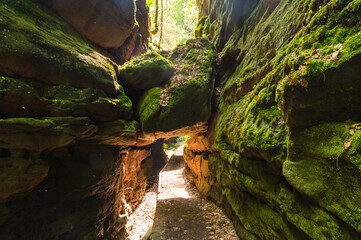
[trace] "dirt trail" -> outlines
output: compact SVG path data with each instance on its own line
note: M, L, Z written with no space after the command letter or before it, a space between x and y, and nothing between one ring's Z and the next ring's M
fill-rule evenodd
M149 239L160 240L206 240L210 239L225 240L235 240L239 239L235 232L232 224L219 208L209 201L200 197L198 193L190 183L188 183L184 174L185 163L182 156L182 149L180 148L171 158L160 174L159 185L159 191L154 223L152 233Z

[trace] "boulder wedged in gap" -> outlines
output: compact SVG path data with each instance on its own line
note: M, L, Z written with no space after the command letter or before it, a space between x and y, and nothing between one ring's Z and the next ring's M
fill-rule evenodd
M178 46L173 52L169 59L174 63L176 70L175 75L162 86L153 88L145 92L140 99L137 109L141 124L142 131L145 138L149 138L170 137L189 134L193 134L206 131L205 124L208 120L211 114L211 99L213 91L213 66L215 58L215 52L211 43L206 39L198 39L194 40L189 40L186 44Z
M174 73L175 69L173 63L160 55L160 54L154 52L150 53L147 53L128 62L121 66L120 66L118 75L120 83L124 86L127 86L133 89L138 91L148 89L162 85L165 81L169 80Z

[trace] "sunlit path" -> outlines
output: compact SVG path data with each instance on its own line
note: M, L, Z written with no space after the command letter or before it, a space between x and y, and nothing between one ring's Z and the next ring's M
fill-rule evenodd
M216 207L213 203L201 198L193 187L186 179L183 172L185 165L180 147L171 158L166 166L160 174L159 189L155 219L151 239L163 240L182 239L186 240L217 239L238 239L231 223L223 214L221 210Z

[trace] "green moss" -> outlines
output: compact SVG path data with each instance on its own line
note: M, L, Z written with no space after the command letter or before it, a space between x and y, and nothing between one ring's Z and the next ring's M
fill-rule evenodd
M36 131L38 129L51 127L55 127L56 125L49 119L42 120L31 118L8 118L6 119L0 119L0 126L6 128L14 128L14 131L21 131L21 129L25 130L27 129L32 131Z
M352 226L356 229L357 229L360 224L361 226L361 209L357 209L354 213L347 213L345 218L347 219L347 223L348 221L351 225Z
M345 128L345 123L331 123L316 125L321 122L343 121L349 118L359 121L358 78L359 74L361 31L360 19L361 1L330 1L309 0L305 1L281 1L272 7L265 1L259 4L246 21L235 30L220 54L220 84L221 88L220 105L218 109L220 116L216 126L216 134L214 146L218 153L209 156L209 166L211 174L224 191L223 192L245 228L261 239L282 239L285 235L289 239L299 237L303 239L358 239L360 234L360 165L361 159L359 130L354 128L354 135L350 134L351 128ZM282 222L279 217L302 231L280 227L277 233L282 232L280 236L273 235L274 226L270 224L267 230L259 219L271 219L282 226ZM223 23L213 22L212 26L221 29L229 22L223 17ZM257 207L249 217L248 212L254 202ZM298 116L289 114L297 108L300 109ZM272 211L263 210L262 204L271 207ZM307 128L298 126L314 126Z
M136 58L120 67L119 72L119 78L122 84L129 86L137 90L149 89L150 88L162 85L166 81L172 76L175 70L172 62L163 57L159 54L154 52L150 52L152 53L147 53L141 56Z
M23 1L15 0L14 1L6 0L1 2L0 13L0 41L2 48L0 48L1 55L6 56L8 61L5 66L14 71L20 73L26 77L36 78L47 83L56 84L67 84L80 87L102 87L108 92L115 93L114 82L114 70L111 61L99 53L90 43L85 40L60 18L56 16L37 2L27 0ZM17 62L27 65L21 66L10 63ZM28 70L29 66L33 68L31 74Z
M282 119L282 114L279 108L275 107L275 85L264 85L269 83L265 81L263 84L259 84L254 88L253 92L237 102L224 108L224 112L220 118L216 128L216 136L215 147L219 149L223 150L225 145L230 144L230 148L236 150L241 153L247 151L262 152L262 154L267 160L271 161L275 160L280 161L284 161L287 154L288 134L288 128L284 123Z
M359 213L356 209L361 209L360 201L358 200L361 196L361 191L359 191L361 184L360 178L361 174L357 161L360 157L358 147L360 144L360 132L354 128L354 124L346 124L347 128L344 123L327 123L304 129L293 130L291 137L293 143L290 149L289 159L284 164L283 173L289 183L299 191L313 200L328 211L336 215L351 226L357 231L361 232L361 226L359 220ZM356 131L352 135L350 131Z
M213 92L213 80L212 75L215 56L215 52L210 42L205 39L198 39L196 40L190 40L185 44L177 47L170 58L176 66L182 66L177 69L175 76L171 78L164 88L154 88L146 92L141 99L138 109L143 131L147 132L160 131L173 131L185 127L194 125L200 122L205 122L209 119L211 112L211 96Z
M210 104L211 90L208 82L198 81L192 78L185 83L169 90L169 95L170 99L168 104L161 112L159 116L159 121L157 125L157 129L163 131L169 131L188 126L191 126L199 122L206 122L210 116L211 107Z
M138 107L139 116L142 126L142 130L147 133L152 132L156 129L157 122L160 112L161 108L159 102L161 94L162 88L157 87L159 88L153 88L144 93L141 99L140 100Z
M25 92L34 96L39 97L39 94L31 85L20 79L10 78L2 76L0 76L0 97L1 97L7 92L13 91L17 91L25 93Z
M301 157L302 159L304 153L310 154L324 158L329 159L338 159L345 155L347 151L344 147L344 143L347 138L351 137L348 131L343 123L327 123L325 124L319 125L302 130L302 134L299 134L298 131L293 131L292 136L294 143L294 150L298 155L300 152L304 152L298 156L292 156L295 158Z

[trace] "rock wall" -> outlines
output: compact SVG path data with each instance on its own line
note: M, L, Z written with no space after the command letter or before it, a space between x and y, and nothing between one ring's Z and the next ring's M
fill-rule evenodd
M209 40L205 39L191 41L179 47L175 54L162 56L156 53L145 54L121 66L117 64L142 53L146 46L149 35L148 24L148 11L145 0L131 1L65 1L5 0L0 2L0 239L124 239L127 233L125 227L127 218L142 199L148 178L158 172L164 164L163 141L158 139L205 132L211 112L211 98L213 91L212 75L215 52ZM153 91L161 94L149 97L148 93Z
M204 21L203 34L208 36L214 43L218 52L213 118L214 124L205 135L192 137L188 142L185 158L189 166L190 178L201 191L223 205L235 224L241 239L361 239L360 158L359 122L361 121L359 88L361 80L361 5L360 1L288 1L284 0L252 1L212 0L210 4L209 17Z
M69 0L40 0L46 5L55 11L71 25L82 35L97 45L107 50L114 58L119 63L123 63L133 57L138 56L142 53L146 52L148 43L148 38L150 37L149 28L149 23L148 8L145 0L124 0L120 1L114 0L109 1L91 0L81 0L76 2Z
M101 2L96 6L87 1L72 3L65 1L43 1L63 15L81 34L77 32L60 17L37 1L28 0L22 1L5 0L0 3L0 178L0 239L115 239L124 238L126 218L142 199L147 178L152 175L152 141L138 141L138 124L134 119L133 104L117 81L118 65L110 59L104 49L111 47L123 47L128 38L123 27L133 31L135 20L135 6L131 6L131 11L123 8L123 2L111 1ZM142 21L144 25L137 27L136 35L141 31L145 39L134 44L133 48L140 48L147 37L147 21ZM141 5L138 9L147 19L147 9L142 6L146 1L136 1ZM128 26L117 20L125 17L131 17L133 22L127 21ZM85 39L83 35L104 48L97 46ZM105 35L124 39L104 39ZM79 30L79 22L88 26ZM120 4L119 8L115 8L112 4ZM127 15L123 15L121 11L126 11ZM114 46L107 43L117 43Z

